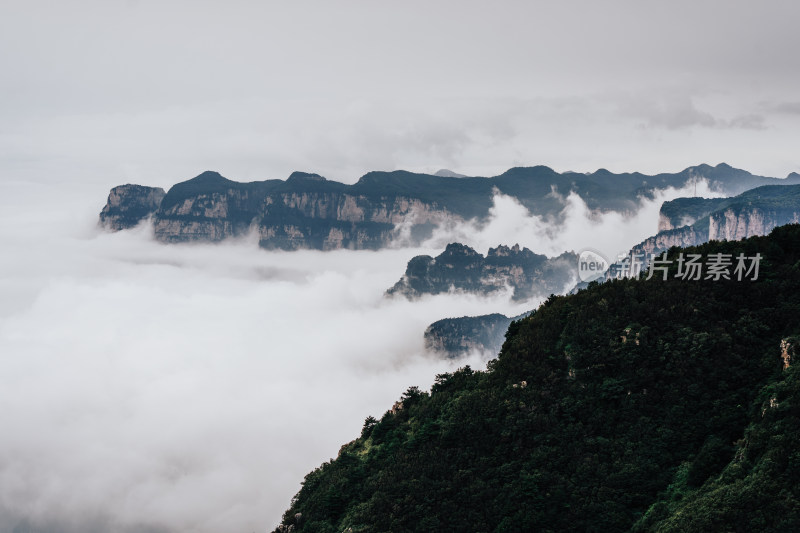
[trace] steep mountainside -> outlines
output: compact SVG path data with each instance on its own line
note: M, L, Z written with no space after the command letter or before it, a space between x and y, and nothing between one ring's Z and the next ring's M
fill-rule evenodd
M468 246L451 242L440 255L435 258L426 255L413 257L409 262L405 273L397 283L387 291L387 295L401 294L411 299L427 294L440 294L452 290L482 294L489 294L503 289L508 286L513 288L513 300L523 301L533 297L562 292L565 287L573 285L576 279L577 256L570 251L551 259L525 248L502 246L490 249L485 257Z
M294 249L301 248L332 249L342 248L373 249L384 247L394 240L415 243L430 235L433 228L446 220L455 221L487 218L495 191L514 197L533 213L545 216L556 216L564 206L560 197L575 191L592 209L625 211L634 208L640 196L650 196L655 188L683 185L697 179L706 179L717 189L732 195L765 183L788 183L784 180L757 176L722 164L715 167L704 165L688 168L679 173L650 176L637 173L614 174L602 169L590 174L557 172L545 166L513 168L493 178L419 174L404 171L367 173L354 185L338 183L314 174L295 172L286 180L271 180L246 183L231 181L214 172L207 172L171 188L154 214L154 235L165 243L199 240L216 241L255 229L259 233L261 246L268 248ZM107 209L125 209L125 204L112 205L110 200ZM800 183L800 177L791 177L792 183Z
M711 242L691 250L706 257L715 253L762 255L758 280L627 279L592 285L574 295L550 298L532 316L511 324L500 355L481 373L467 368L437 377L429 394L411 386L380 420L368 417L359 438L341 447L338 456L308 475L276 532L533 531L796 531L800 526L800 434L796 335L800 330L800 225L778 227L771 235L734 242Z
M527 313L512 318L496 313L488 315L448 318L436 321L427 328L424 335L426 349L433 351L451 358L456 358L474 351L490 354L495 357L500 349L505 338L505 334L512 321L522 319Z
M104 227L114 230L120 230L134 227L144 219L153 214L160 206L165 194L164 189L128 184L115 187L110 191L106 205L100 213L100 224Z
M632 253L645 254L657 253L668 249L673 246L689 246L701 244L710 240L737 240L758 235L765 235L777 226L800 222L800 186L794 185L788 186L764 186L753 189L734 197L714 199L694 198L681 198L663 204L660 212L659 233L647 239L632 249ZM689 225L675 226L680 222L689 222Z
M664 202L660 208L658 230L659 232L666 231L692 225L718 209L727 206L730 202L732 198L714 198L686 197Z

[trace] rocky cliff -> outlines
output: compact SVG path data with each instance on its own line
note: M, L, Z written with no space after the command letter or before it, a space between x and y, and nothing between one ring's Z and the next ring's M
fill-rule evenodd
M749 205L737 204L715 212L709 216L708 231L710 240L741 240L748 237L767 234L776 227L787 224L800 222L800 202L796 206L774 207L747 204Z
M448 318L437 321L430 325L424 332L425 347L429 350L449 358L457 358L476 351L493 357L499 352L505 339L505 335L511 322L518 320L530 314L530 312L511 318L498 313L479 316L468 316L457 318Z
M711 240L739 240L753 236L767 235L775 227L787 224L800 222L800 185L773 185L755 188L734 197L713 199L697 198L681 198L663 204L660 213L659 232L631 249L631 253L648 255L665 251L674 246L682 247L698 245ZM678 221L691 223L679 227L675 226Z
M664 251L674 246L681 247L695 246L704 243L708 241L708 227L701 225L692 225L661 231L632 248L631 253L639 255L644 254L647 258L652 254L656 254Z
M536 215L557 216L563 208L563 196L575 191L594 211L628 211L634 209L640 196L651 197L655 188L679 187L699 178L706 179L717 189L732 194L764 183L781 183L786 181L754 175L722 164L715 167L704 165L688 168L678 173L649 176L637 173L613 174L604 169L588 174L571 172L559 173L545 166L513 168L495 177L464 177L447 171L432 175L401 171L368 173L352 185L331 181L315 174L295 172L286 180L270 180L245 183L229 180L215 172L206 172L192 179L176 184L165 194L159 189L131 185L114 188L100 218L104 225L113 230L125 229L152 213L155 237L163 242L216 241L256 230L262 247L286 249L309 248L328 250L340 248L377 249L396 243L412 245L423 241L442 222L457 223L471 219L486 220L496 192L511 196ZM800 175L789 178L800 184Z
M161 188L141 186L141 185L126 184L115 187L110 191L105 207L101 211L99 218L102 226L115 231L134 227L157 210L165 196L165 191Z
M315 174L293 173L286 181L274 180L265 182L241 183L230 181L216 173L207 172L189 181L177 185L168 193L155 217L154 228L156 238L166 242L201 240L214 241L256 230L262 247L286 249L311 248L326 250L343 248L377 249L387 245L393 240L405 237L415 242L429 235L434 227L445 220L464 221L461 217L435 201L425 201L405 195L372 195L353 190L351 186L329 181Z
M523 301L538 296L546 296L553 293L560 293L569 285L574 284L576 278L577 255L568 252L552 259L536 253L526 248L502 246L490 249L485 257L468 246L458 243L452 243L436 258L426 255L413 257L409 262L405 273L397 283L387 291L387 295L402 295L412 300L426 294L438 294L453 291L487 295L511 287L514 301Z
M660 209L659 216L658 231L668 231L674 229L692 225L706 217L716 210L729 204L731 199L729 198L705 198L694 197L690 198L680 198L670 201L664 202Z

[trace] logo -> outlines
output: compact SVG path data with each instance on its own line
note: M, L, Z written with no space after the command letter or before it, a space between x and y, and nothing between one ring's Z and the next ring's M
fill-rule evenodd
M602 278L611 263L598 251L590 249L585 249L579 253L578 264L578 275L580 280L587 283Z

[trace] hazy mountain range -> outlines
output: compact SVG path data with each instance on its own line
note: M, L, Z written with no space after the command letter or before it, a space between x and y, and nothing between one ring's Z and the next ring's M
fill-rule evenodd
M244 183L232 181L210 171L175 185L168 191L136 185L121 185L112 190L100 216L101 223L113 231L131 227L152 215L154 236L163 242L215 241L257 230L261 247L284 249L378 249L395 242L412 245L428 238L436 227L444 223L487 218L496 193L512 196L536 216L557 217L563 208L565 195L576 193L591 210L627 212L634 209L642 197L651 197L656 189L685 186L705 179L713 189L728 195L734 195L763 184L800 184L800 175L792 173L785 180L760 176L721 164L714 167L702 165L687 168L680 172L649 175L638 173L614 174L604 169L588 174L572 172L559 173L545 166L513 168L496 177L457 177L447 172L442 175L419 174L403 171L368 173L351 185L328 180L316 174L294 172L286 181L277 179Z

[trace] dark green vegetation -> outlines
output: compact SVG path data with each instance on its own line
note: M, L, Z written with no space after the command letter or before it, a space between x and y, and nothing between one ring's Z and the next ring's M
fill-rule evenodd
M697 221L707 217L713 212L720 208L727 206L733 198L718 198L684 197L662 203L660 211L661 220L668 222L672 228L678 228L688 225L692 225Z
M424 334L426 348L452 358L463 356L472 351L489 352L496 355L499 351L505 338L505 334L512 321L521 319L529 313L512 318L498 313L479 316L467 316L456 318L448 318L436 321L427 328Z
M397 236L393 233L401 222L411 224L409 240L418 242L428 236L443 216L483 220L488 216L495 191L514 197L534 214L546 217L557 217L563 208L563 197L575 191L591 209L605 211L630 211L637 207L640 197L652 197L654 189L682 186L701 176L716 189L732 195L760 185L800 183L800 175L785 180L756 176L721 163L715 167L700 165L679 172L652 176L636 173L613 174L602 169L590 174L570 172L559 173L545 166L513 168L495 177L454 177L414 173L405 171L370 172L351 185L327 180L315 174L295 172L286 180L271 180L242 183L229 180L214 172L207 172L172 187L155 213L154 230L156 237L167 242L202 240L214 241L243 234L256 226L260 232L262 247L287 249L306 248L330 249L339 248L376 249L387 245Z
M777 228L769 237L756 237L739 242L711 242L690 251L764 256L758 281L617 280L591 286L571 296L552 297L531 316L511 324L500 355L481 373L466 368L438 376L429 393L410 387L393 410L378 419L367 418L360 437L342 447L337 457L308 475L277 531L341 532L466 531L800 531L800 379L796 363L784 370L784 360L795 352L800 324L800 225Z
M715 167L704 165L689 168L677 173L664 173L652 176L639 173L614 174L604 169L588 174L571 172L559 173L546 166L516 167L492 178L476 177L455 178L401 171L367 173L353 185L327 180L315 174L295 172L286 180L271 180L242 183L229 180L214 172L207 172L171 188L162 206L166 208L198 195L226 191L231 188L247 191L251 197L262 197L267 194L296 193L337 193L376 199L414 198L433 204L466 218L485 216L491 206L493 188L517 198L531 211L538 214L555 214L563 207L559 200L550 193L554 190L563 196L574 190L582 197L590 208L604 210L624 210L634 208L639 195L650 196L654 188L678 187L697 176L705 177L714 186L731 194L737 194L753 187L769 183L788 184L788 181L754 175L721 163ZM798 176L792 183L800 183Z
M435 294L446 293L451 290L482 294L489 294L509 287L513 289L512 300L524 301L536 296L543 296L564 291L565 287L574 285L578 259L576 253L566 252L557 257L551 258L533 252L527 248L500 246L489 249L485 257L470 247L459 243L452 243L436 258L426 255L416 256L409 261L406 271L400 280L387 291L387 295L400 294L410 298L415 298L425 294Z

